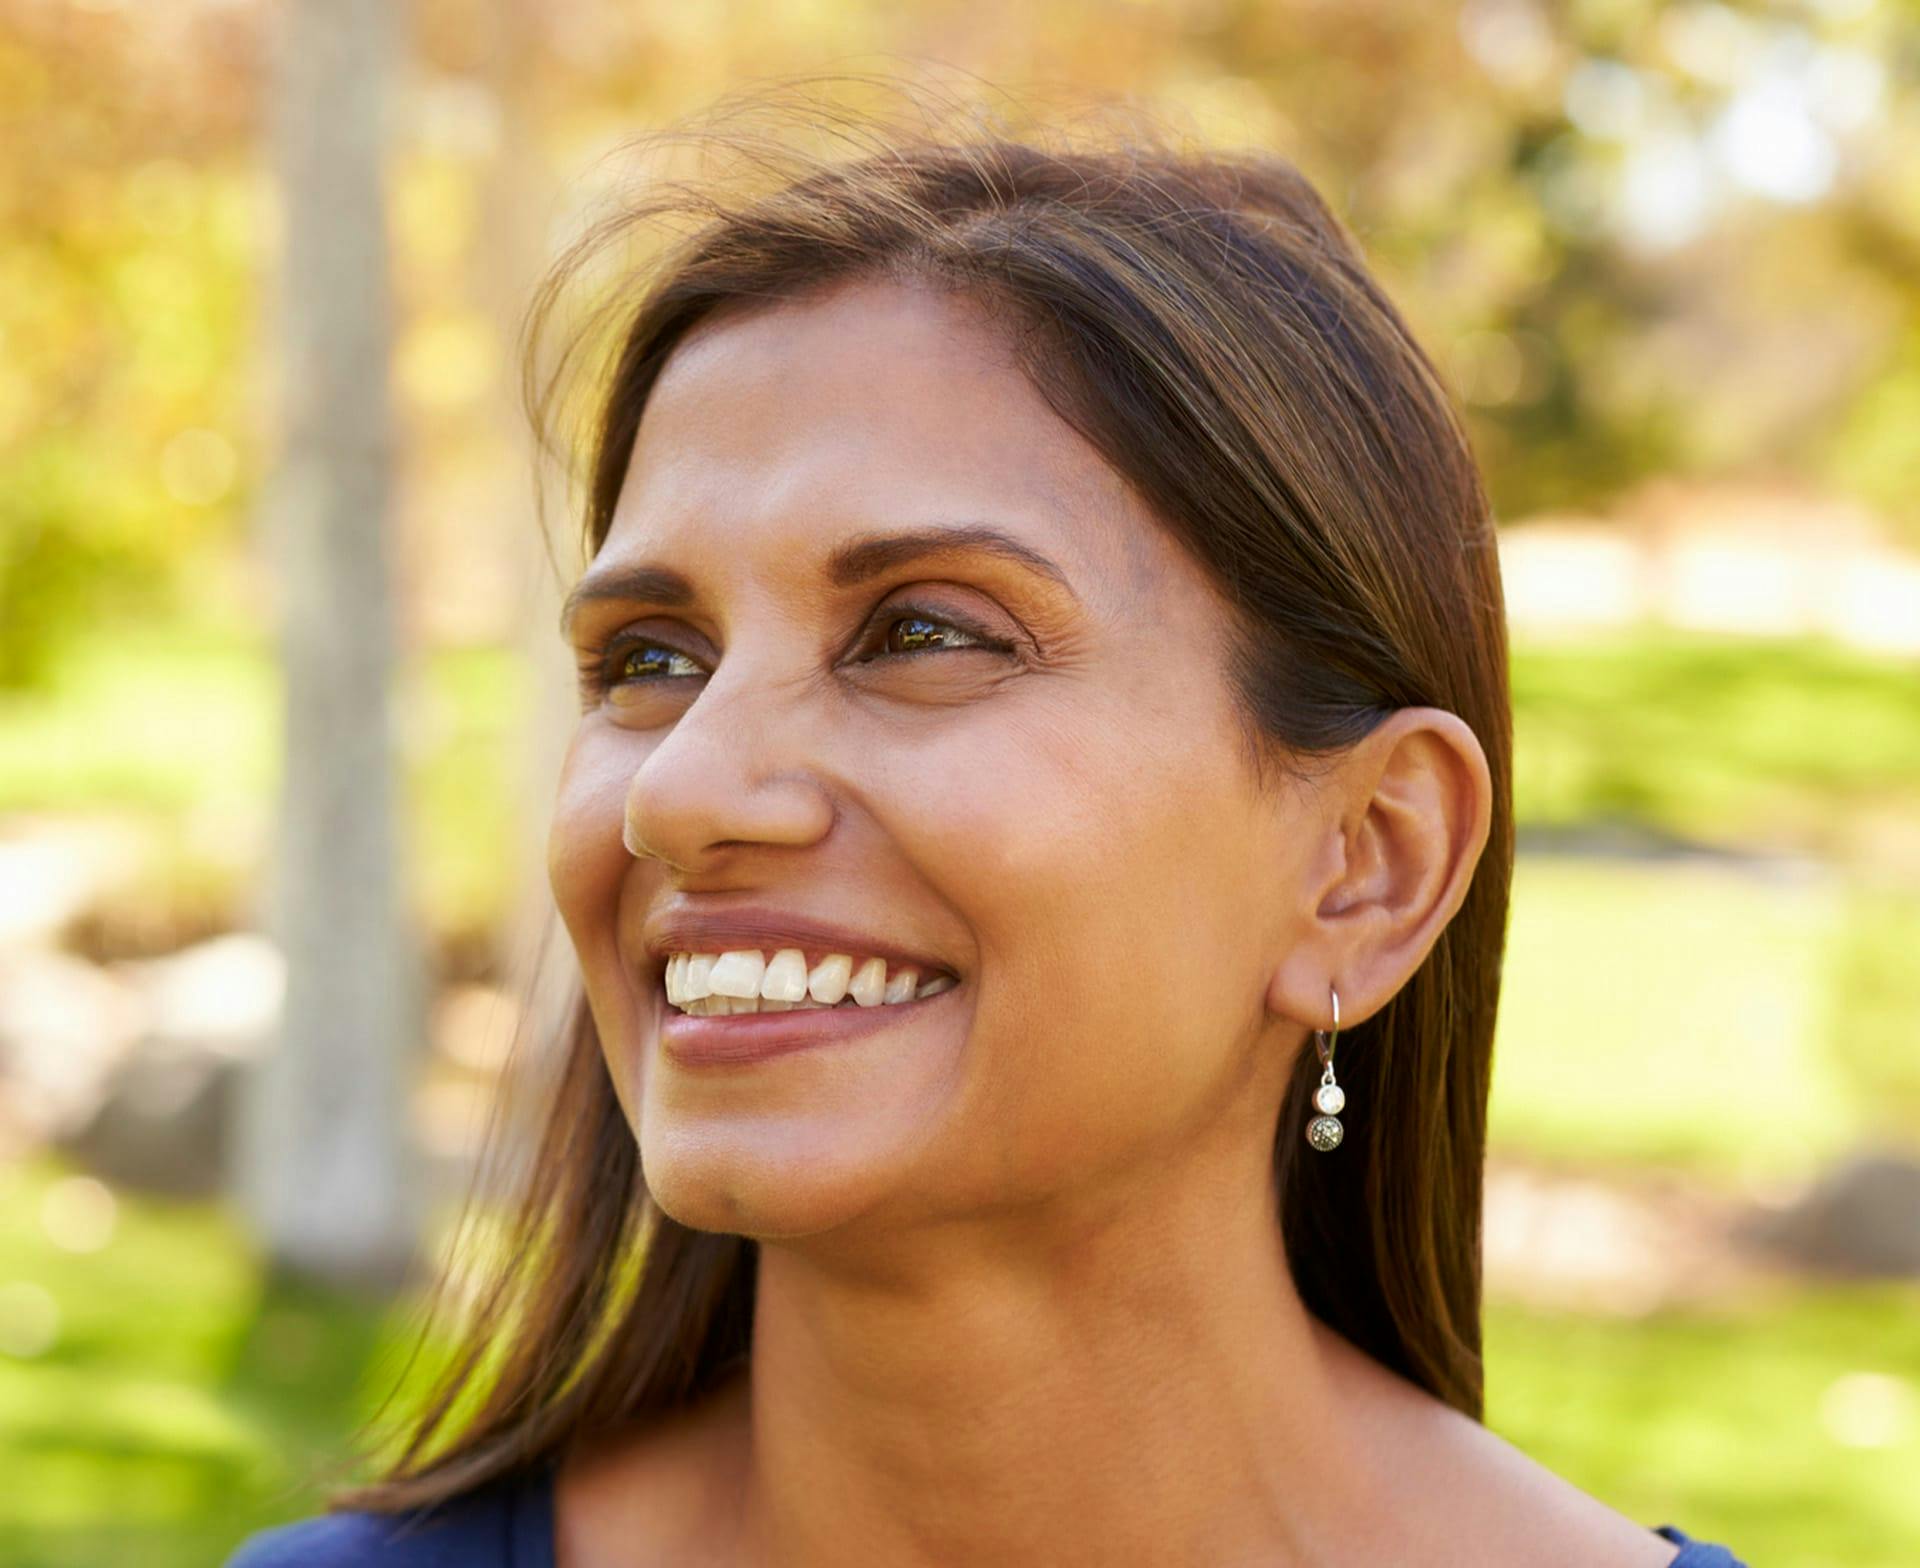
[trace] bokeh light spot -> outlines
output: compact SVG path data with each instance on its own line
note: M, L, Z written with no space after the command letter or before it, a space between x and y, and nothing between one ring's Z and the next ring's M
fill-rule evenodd
M95 1177L74 1175L55 1182L46 1190L40 1207L42 1228L54 1244L69 1252L90 1253L102 1250L111 1241L118 1217L118 1204L110 1189Z
M214 505L230 494L239 464L232 444L221 432L197 427L177 433L162 451L160 466L162 483L168 495L181 505L204 506Z
M57 1302L45 1287L33 1281L17 1280L0 1285L0 1354L26 1359L37 1357L51 1348L58 1338L60 1315Z

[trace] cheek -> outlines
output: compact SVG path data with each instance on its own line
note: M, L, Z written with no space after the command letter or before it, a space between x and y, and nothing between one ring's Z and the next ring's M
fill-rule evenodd
M1149 973L1158 989L1214 986L1212 953L1229 963L1249 941L1245 912L1254 895L1253 806L1238 764L1237 734L1220 732L1191 710L1162 726L1145 725L1138 706L1078 701L1035 710L915 757L912 777L889 782L894 799L911 799L931 871L969 915L996 960L1023 974L1042 968L1085 1000L1091 995L1138 990Z
M1244 1087L1250 1034L1261 1022L1263 929L1248 860L1246 805L1229 740L1179 748L1141 744L1137 725L1033 722L970 740L964 759L926 756L919 800L930 873L978 936L982 986L969 1077L968 1127L1001 1172L1053 1186L1106 1155L1119 1159L1214 1114L1223 1097Z
M627 771L614 764L605 747L595 748L577 736L562 765L547 841L547 872L555 903L584 963L613 937L618 895L632 860L620 838Z
M632 886L633 861L620 838L626 785L630 773L610 746L587 743L578 734L563 763L548 832L547 869L552 893L579 966L584 995L621 1105L630 1125L637 1126L642 1097L626 1053L634 1033L638 1000L624 968L618 941L623 897Z

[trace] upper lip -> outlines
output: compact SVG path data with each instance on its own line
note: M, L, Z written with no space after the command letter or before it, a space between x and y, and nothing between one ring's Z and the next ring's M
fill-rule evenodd
M723 910L701 911L686 909L661 911L646 924L643 947L663 965L672 954L683 952L719 952L734 949L778 950L784 948L815 949L886 960L889 965L914 965L924 976L945 975L959 979L951 966L883 938L839 923L763 906L739 906Z

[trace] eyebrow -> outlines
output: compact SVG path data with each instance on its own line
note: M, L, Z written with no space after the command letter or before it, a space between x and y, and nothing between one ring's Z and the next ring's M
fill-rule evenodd
M837 546L826 559L822 575L832 587L850 588L894 569L936 555L976 552L1003 559L1052 580L1078 600L1066 574L1052 559L1001 529L985 524L971 523L959 525L940 525L894 533L864 535ZM566 637L576 616L587 604L610 600L655 603L667 608L682 608L696 598L692 582L678 571L648 562L609 565L589 572L572 589L561 608L559 633Z

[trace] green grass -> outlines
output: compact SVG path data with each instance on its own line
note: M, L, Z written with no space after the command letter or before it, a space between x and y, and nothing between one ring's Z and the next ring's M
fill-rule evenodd
M1861 1100L1872 1107L1879 1131L1905 1128L1910 1135L1920 1134L1920 897L1889 889L1857 888L1849 898L1834 936L1826 1024L1836 1063L1856 1087Z
M1672 1523L1694 1536L1721 1542L1758 1568L1907 1568L1920 1548L1920 1290L1911 1285L1808 1286L1736 1308L1615 1319L1491 1304L1486 1315L1488 1425L1550 1469L1649 1527Z
M403 1340L402 1316L374 1303L267 1276L236 1222L220 1207L120 1197L112 1239L100 1252L74 1253L53 1245L41 1223L45 1193L66 1171L50 1163L0 1170L0 1288L38 1287L55 1303L54 1341L39 1353L0 1356L0 1565L10 1568L92 1568L115 1561L165 1568L201 1568L221 1561L243 1533L317 1508L314 1472L341 1453L347 1435L384 1393L371 1369L392 1366Z
M1812 640L1759 640L1648 631L1571 646L1518 646L1512 667L1516 741L1516 814L1522 825L1562 828L1606 819L1724 846L1769 842L1852 856L1873 856L1875 836L1889 818L1910 828L1920 820L1920 666Z
M1494 1073L1490 1138L1496 1148L1544 1159L1663 1165L1726 1181L1795 1177L1858 1141L1920 1144L1920 915L1920 895L1870 891L1839 877L1781 878L1714 861L1647 862L1523 856L1516 873Z

